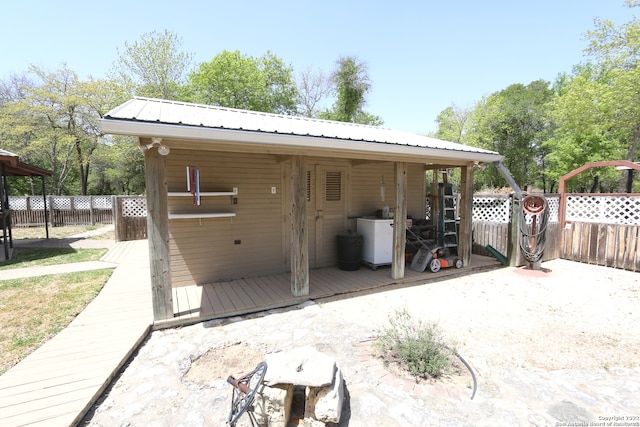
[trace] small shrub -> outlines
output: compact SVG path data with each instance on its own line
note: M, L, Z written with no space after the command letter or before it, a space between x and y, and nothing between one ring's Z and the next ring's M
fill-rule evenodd
M396 363L402 368L418 379L438 378L447 373L453 368L452 356L456 355L455 351L444 344L441 331L436 323L427 323L413 319L406 309L399 309L389 316L389 326L383 329L377 343L385 363Z

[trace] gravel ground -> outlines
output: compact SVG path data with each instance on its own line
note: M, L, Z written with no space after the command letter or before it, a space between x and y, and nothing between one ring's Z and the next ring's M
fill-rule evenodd
M224 426L228 412L231 392L225 381L227 375L241 375L264 354L309 345L334 357L344 373L347 395L340 426L550 426L570 425L574 423L620 423L608 425L640 425L640 283L638 273L559 260L543 263L541 271L505 268L430 283L380 289L374 292L306 303L298 307L154 332L82 423L91 426ZM384 368L370 345L393 311L406 308L414 317L436 323L473 368L478 381L476 396L471 400L472 380L417 384ZM239 355L245 365L238 365Z

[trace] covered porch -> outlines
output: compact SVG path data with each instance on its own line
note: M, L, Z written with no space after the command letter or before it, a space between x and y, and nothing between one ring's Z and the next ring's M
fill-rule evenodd
M100 123L105 133L135 136L144 155L152 293L155 321L160 324L191 316L198 319L240 313L379 286L420 280L406 266L407 220L426 221L426 172L444 169L460 169L460 196L455 210L460 218L447 218L449 223L456 223L455 253L464 266L473 266L471 227L474 167L503 160L499 153L418 135L376 127L136 97L106 114ZM381 208L394 213L391 229L381 247L389 255L375 265L391 265L373 274L377 279L350 280L365 275L365 270L347 275L338 272L337 236L353 230L349 222L372 217ZM447 205L449 214L455 208ZM452 197L448 192L441 199Z
M9 206L9 177L41 177L42 193L46 205L46 197L45 178L51 176L51 172L21 162L18 155L5 150L0 149L0 242L2 247L0 251L0 261L10 260L13 252L13 244L12 227L11 210ZM48 222L46 219L46 214L47 210L45 208L45 222L46 236L48 239Z
M442 269L436 273L415 271L407 268L404 278L390 279L391 266L374 269L364 266L355 271L345 271L335 267L313 269L310 278L310 293L306 296L294 297L291 293L291 281L289 273L283 274L248 278L222 282L173 288L173 304L174 318L155 322L155 327L168 327L214 319L224 318L295 305L308 300L314 300L366 291L371 292L380 292L392 286L408 286L449 279L458 276L502 267L501 263L494 258L472 254L472 264L460 269L452 268Z

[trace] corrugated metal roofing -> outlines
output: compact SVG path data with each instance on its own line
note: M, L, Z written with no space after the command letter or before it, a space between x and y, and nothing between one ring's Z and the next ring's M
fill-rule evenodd
M307 137L329 138L339 140L396 145L481 154L485 156L496 155L495 161L501 160L502 156L495 152L415 134L379 127L315 119L297 116L288 116L243 110L157 99L136 97L105 114L104 120L112 120L177 125L192 127L244 131Z

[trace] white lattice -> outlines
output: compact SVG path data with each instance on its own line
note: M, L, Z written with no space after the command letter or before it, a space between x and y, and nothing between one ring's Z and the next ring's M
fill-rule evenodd
M571 195L567 196L566 210L566 220L569 221L632 225L640 225L640 196L611 196L594 194L592 195Z
M98 209L112 209L113 205L112 196L92 196L92 204L93 208Z
M53 209L68 210L74 209L79 210L101 209L108 210L112 210L112 196L47 196L46 201L47 209L51 203ZM9 196L9 203L10 209L17 211L28 210L43 210L45 205L45 201L42 196Z
M9 196L9 206L11 210L19 211L28 210L44 210L45 202L44 198L41 196Z
M472 217L473 221L504 223L508 223L509 221L511 208L511 199L507 196L495 195L497 196L477 196L473 198L473 204Z
M549 216L548 221L551 223L555 223L559 222L559 196L545 197L547 204L547 208L549 212Z
M147 217L147 207L146 198L142 197L137 197L133 198L122 198L122 217Z
M511 216L512 195L482 195L473 197L473 221L500 223L509 223ZM559 196L544 196L547 203L547 208L549 213L548 222L558 222L559 200ZM533 216L529 215L525 215L526 222L532 222Z
M48 199L50 204L51 204L50 208L52 209L65 210L71 210L72 208L71 198L69 197L53 197Z
M26 210L27 208L27 199L24 197L13 196L9 196L9 208L12 210Z
M91 197L89 196L77 196L73 198L73 207L77 210L89 210L91 207Z

